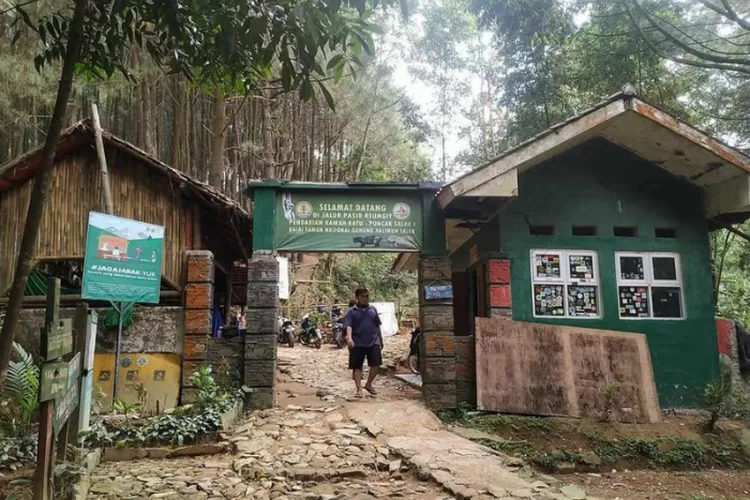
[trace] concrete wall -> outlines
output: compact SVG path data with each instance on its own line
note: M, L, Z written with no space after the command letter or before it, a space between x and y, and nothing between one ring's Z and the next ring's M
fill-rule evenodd
M136 306L134 314L134 321L123 333L123 341L122 352L154 352L182 354L183 322L183 311L181 307L156 307ZM40 330L44 321L44 309L22 309L15 338L25 349L34 354L38 354L40 345ZM104 329L104 318L110 309L97 309L99 316L99 327L97 335L97 352L114 352L117 332ZM75 308L60 308L61 319L72 318L75 312Z

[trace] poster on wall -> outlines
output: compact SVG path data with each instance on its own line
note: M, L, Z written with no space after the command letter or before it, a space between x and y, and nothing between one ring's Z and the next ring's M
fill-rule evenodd
M597 288L594 286L568 285L568 310L569 316L584 317L595 317L599 316L597 294Z
M164 235L164 227L96 212L90 212L87 233L82 290L82 298L87 299L120 302L159 303Z
M649 317L649 292L648 287L644 286L629 287L622 286L618 288L620 304L620 317L635 318L644 318Z
M560 279L562 275L561 274L560 255L553 253L538 253L534 255L534 264L536 276L536 279Z
M594 280L594 255L586 255L572 254L572 253L568 255L569 265L569 275L571 279L583 282Z
M422 243L422 217L421 200L418 195L369 194L297 191L287 191L277 196L274 248L278 250L295 251L306 251L345 252L349 251L414 252L420 250Z
M563 285L543 285L537 284L534 286L535 300L535 314L538 316L564 316L565 312L563 300Z

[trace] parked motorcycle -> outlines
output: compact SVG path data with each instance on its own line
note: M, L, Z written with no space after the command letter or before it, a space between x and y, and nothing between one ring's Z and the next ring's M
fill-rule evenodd
M303 345L312 346L320 349L322 345L322 332L315 322L313 322L308 313L303 318L301 324L301 331L298 337L299 340Z
M411 336L409 350L409 354L407 359L408 365L411 371L415 374L420 374L420 360L419 345L422 334L420 327L416 327L411 333Z
M340 349L347 345L346 333L343 324L343 318L341 318L334 323L332 328L333 338L335 345Z
M293 348L295 343L295 332L296 328L291 320L285 317L279 318L279 328L278 335L277 339L279 344L287 344L291 348Z

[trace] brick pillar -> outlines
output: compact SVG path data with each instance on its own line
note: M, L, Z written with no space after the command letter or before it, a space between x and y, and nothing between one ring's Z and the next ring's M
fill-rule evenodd
M452 286L451 262L447 255L424 255L420 255L419 276L420 306L420 323L423 333L420 349L423 354L421 368L423 383L423 396L428 406L439 409L456 407L456 375L454 323L452 299L446 300L426 301L425 288L432 286Z
M195 400L195 392L189 385L188 381L193 372L207 363L208 355L208 343L212 330L214 283L214 255L209 251L195 250L186 252L186 263L187 273L185 291L185 314L183 344L183 353L181 387L181 403L188 403Z
M488 278L487 282L488 292L489 317L512 317L511 283L511 273L510 260L506 258L488 259Z
M254 390L246 399L246 407L254 409L272 408L275 401L275 387L277 351L276 345L278 324L278 263L272 255L255 253L248 263L247 308L246 316L247 324L247 335L245 341L244 372L244 384Z

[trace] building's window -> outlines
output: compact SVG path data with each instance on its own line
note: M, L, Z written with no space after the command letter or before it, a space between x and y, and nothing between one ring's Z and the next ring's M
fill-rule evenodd
M529 233L532 235L543 235L545 236L554 234L554 226L550 225L529 225Z
M619 302L619 314L622 319L643 319L647 318L668 319L679 319L684 317L684 312L682 304L682 279L680 269L679 255L672 253L641 253L620 252L616 254L616 266Z
M674 228L655 228L654 233L655 231L655 237L658 238L676 238L676 232Z
M534 317L561 317L594 318L600 317L599 282L598 260L596 252L583 250L532 250L531 255L531 269L534 313Z
M613 229L614 237L637 237L637 228L635 227L615 226Z
M597 226L572 226L572 236L597 236Z

